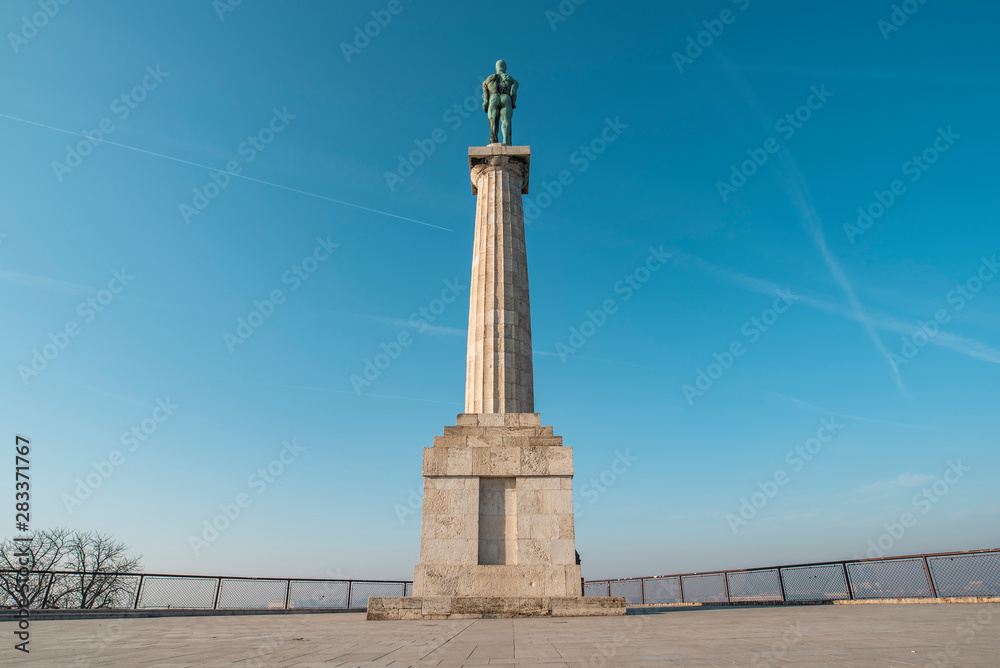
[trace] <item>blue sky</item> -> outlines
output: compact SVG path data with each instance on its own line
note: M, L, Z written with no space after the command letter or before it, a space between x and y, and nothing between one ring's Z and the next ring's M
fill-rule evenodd
M537 412L575 449L578 546L587 578L648 575L860 557L881 543L886 554L997 547L1000 514L996 489L1000 340L1000 280L996 280L1000 85L995 2L926 2L903 22L890 3L680 2L623 6L591 1L562 16L558 3L510 2L502 10L468 3L274 2L69 3L41 19L36 1L3 3L0 195L0 414L8 440L20 433L32 439L32 524L111 532L143 555L148 571L273 576L409 578L418 556L420 468L422 451L463 408L466 311L475 204L468 179L467 147L488 142L487 122L472 97L499 57L520 82L513 141L532 148L529 253ZM409 343L367 384L351 383L382 352L401 338ZM240 514L212 541L201 535L221 506Z

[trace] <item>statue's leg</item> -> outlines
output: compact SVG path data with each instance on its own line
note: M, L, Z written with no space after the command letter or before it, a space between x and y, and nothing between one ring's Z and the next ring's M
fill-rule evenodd
M488 117L491 130L490 139L490 143L499 143L498 134L500 122L500 99L498 95L494 94L490 98L488 110Z
M501 123L503 134L503 145L512 145L512 132L511 128L512 112L512 101L509 95L503 95L501 98L502 109L501 110Z

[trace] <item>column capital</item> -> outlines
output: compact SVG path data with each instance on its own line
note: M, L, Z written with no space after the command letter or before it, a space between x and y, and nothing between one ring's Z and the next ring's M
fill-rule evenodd
M521 194L528 194L529 188L530 146L508 146L500 144L492 144L484 147L469 147L469 155L470 175L473 195L478 195L478 176L486 169L490 167L506 168L520 173L521 179Z

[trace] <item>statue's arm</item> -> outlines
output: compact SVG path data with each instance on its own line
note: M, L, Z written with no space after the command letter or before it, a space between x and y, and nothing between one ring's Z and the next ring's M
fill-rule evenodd
M518 84L517 80L512 80L511 86L511 90L510 94L512 103L512 109L516 107Z
M482 83L483 97L483 110L485 113L488 109L488 105L490 97L489 91L487 86L488 80L487 80Z

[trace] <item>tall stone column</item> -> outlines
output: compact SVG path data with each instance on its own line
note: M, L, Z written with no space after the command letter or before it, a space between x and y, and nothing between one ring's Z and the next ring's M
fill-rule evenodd
M491 145L470 148L469 155L473 195L477 194L477 204L470 295L465 413L534 413L530 311L522 194L527 194L530 153L529 147Z
M522 196L528 192L530 148L495 144L469 149L472 190L477 197L472 269L465 412L423 451L424 486L419 563L414 568L412 597L370 597L368 619L423 619L626 614L624 598L581 596L581 566L576 563L572 485L573 452L534 411L530 314Z

